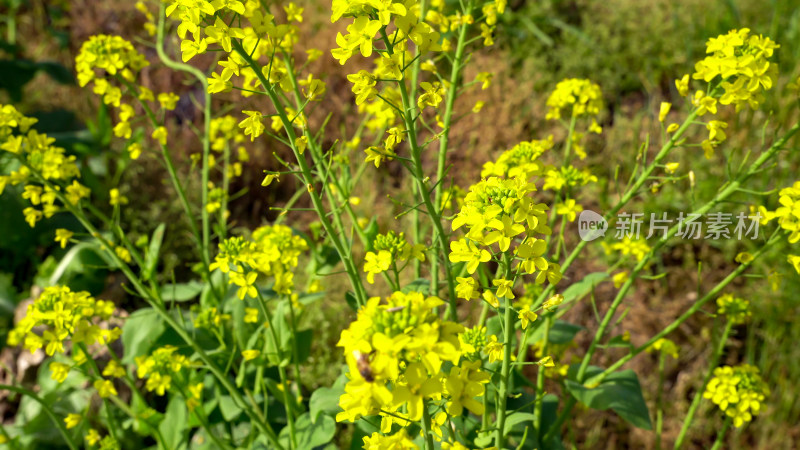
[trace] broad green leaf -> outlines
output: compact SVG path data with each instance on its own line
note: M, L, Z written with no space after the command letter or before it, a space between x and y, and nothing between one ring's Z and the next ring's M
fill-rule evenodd
M182 302L191 300L197 297L202 292L205 285L203 282L197 281L191 281L186 283L168 284L164 285L161 290L161 296L165 302Z
M162 318L153 308L145 308L136 311L127 318L122 328L122 334L121 339L123 344L124 350L123 362L129 364L133 363L136 356L140 356L146 354L157 340L161 337L166 328Z
M333 418L326 416L321 416L316 422L312 422L308 413L304 413L295 419L295 426L296 448L301 449L310 449L324 445L333 439L336 429L336 424ZM286 448L290 448L289 443L290 436L288 426L282 429L279 435L279 442Z
M187 428L187 409L184 401L180 396L174 396L170 401L162 421L159 425L159 429L164 439L166 446L171 449L185 448L186 442L184 433Z
M241 415L243 411L242 408L237 405L231 396L227 395L219 396L219 407L221 412L224 419L229 422L234 420Z
M332 387L323 387L319 388L312 393L309 404L309 414L312 422L316 422L320 414L324 414L334 416L342 410L339 406L339 398L344 392L344 385L348 379L343 373L337 380Z
M648 409L644 399L637 375L630 369L613 373L597 386L593 388L588 388L575 381L573 376L566 380L566 388L575 399L591 408L601 410L611 409L624 419L635 426L648 430L652 428ZM597 367L590 367L586 374L586 379L589 379L603 371ZM570 369L571 374L577 372L577 365L573 365Z

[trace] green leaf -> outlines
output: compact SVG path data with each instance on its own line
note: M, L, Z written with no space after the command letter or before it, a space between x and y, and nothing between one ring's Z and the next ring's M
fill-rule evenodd
M420 278L405 286L402 290L403 293L418 292L423 294L428 295L430 291L430 280Z
M585 329L584 327L560 320L555 320L552 326L548 337L548 341L553 344L563 344L571 342L577 333ZM531 344L544 340L544 325L537 327L531 334L529 340Z
M188 413L183 399L178 396L173 396L169 403L163 419L159 425L159 429L163 437L167 447L172 449L185 448L185 442L184 433L187 427L187 419Z
M648 408L645 402L637 375L630 369L613 373L607 377L597 386L590 389L575 381L573 376L566 380L566 388L576 400L591 408L601 410L611 409L625 420L637 427L648 430L652 429ZM601 368L591 366L585 375L587 380L602 372ZM577 364L570 367L570 372L577 372Z
M331 388L323 387L319 388L312 393L309 404L309 414L312 422L316 422L320 414L325 414L330 416L334 416L342 410L339 406L339 398L344 392L344 385L348 379L343 373L337 380Z
M321 416L316 422L312 422L308 413L304 413L295 419L295 428L296 448L301 449L310 449L324 445L328 443L333 439L336 429L336 424L333 418L326 416ZM279 441L283 447L290 448L289 443L290 436L289 431L289 426L282 429L279 435Z
M162 222L153 233L145 258L142 276L144 280L151 280L158 263L159 252L163 241L164 233L167 226Z
M186 283L168 284L164 285L161 290L161 296L165 302L182 302L191 300L197 297L203 290L205 284L202 282L194 280Z
M123 326L121 337L124 349L124 355L121 361L127 364L133 363L136 356L140 356L146 354L157 340L159 339L166 329L166 327L160 315L153 308L146 308L135 311L127 318Z
M566 303L579 300L591 292L596 285L604 281L609 275L605 272L595 272L587 275L580 281L569 286L563 293L564 299L564 303Z
M520 425L520 432L523 431L525 426L532 426L535 416L535 415L531 413L521 412L514 412L507 416L506 421L504 425L504 434L508 435L511 433L515 426Z
M231 396L227 395L222 395L224 396L219 396L219 407L223 417L225 421L229 422L234 420L241 415L243 411L242 408L237 405Z

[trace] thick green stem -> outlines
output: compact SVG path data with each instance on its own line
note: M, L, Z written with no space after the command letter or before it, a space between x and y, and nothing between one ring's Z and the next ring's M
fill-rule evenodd
M495 434L495 447L503 450L505 442L505 422L507 415L506 407L509 391L511 364L512 340L515 328L512 313L512 300L507 296L505 297L504 326L504 350L503 359L500 376L500 384L498 390L496 402L497 428ZM510 274L511 270L511 259L508 253L506 255L505 261L507 265L506 272Z
M423 412L422 423L423 433L425 440L425 450L434 450L433 437L431 431L431 418L427 406L427 402L423 402Z
M451 320L457 320L455 285L454 277L448 255L448 236L445 232L442 223L440 214L437 206L433 204L430 193L427 188L422 165L421 148L417 143L416 116L417 109L416 105L410 97L404 80L400 80L398 84L403 104L403 118L408 134L408 140L411 151L411 158L413 163L412 172L419 193L439 240L439 247L444 265L448 288L448 303L447 314ZM380 30L390 55L393 51L391 44L384 30Z

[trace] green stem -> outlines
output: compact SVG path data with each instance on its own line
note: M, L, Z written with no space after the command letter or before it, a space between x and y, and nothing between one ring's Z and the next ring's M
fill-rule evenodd
M423 402L423 410L422 425L423 433L425 440L425 450L434 450L433 437L431 431L431 418L427 406L427 402Z
M448 306L446 315L452 320L457 321L455 282L447 252L448 244L448 237L444 230L438 208L434 205L429 192L425 184L422 166L421 149L418 144L415 118L417 109L415 103L409 97L405 81L401 79L398 83L403 105L403 117L408 133L408 140L411 151L411 158L413 163L412 172L420 195L439 240L439 246L443 259L448 288ZM393 48L383 28L381 32L389 54L393 53Z
M463 66L464 52L466 45L466 33L469 25L463 22L460 27L450 78L450 85L447 92L443 122L444 127L439 142L436 182L434 190L434 205L437 209L441 207L442 194L445 183L443 179L445 175L450 132L453 119L454 104L457 96ZM434 296L438 291L438 258L432 258L432 285ZM415 71L412 75L412 100L416 97L417 74ZM446 247L441 247L440 251L444 258L448 260ZM415 208L415 219L418 223L418 212ZM452 279L453 274L447 273L448 279ZM419 59L414 63L418 67ZM469 10L473 5L470 1ZM452 304L450 309L454 311ZM441 243L437 245L445 245Z
M720 430L714 443L710 450L719 450L722 446L725 435L726 435L732 421L732 419L726 416L723 426Z
M166 10L167 4L161 2L157 32L157 41L156 50L161 61L170 69L191 74L199 81L204 93L204 129L202 139L203 155L202 155L201 196L202 209L201 207L202 233L201 246L204 264L207 266L210 259L210 225L209 214L206 208L208 203L209 189L208 185L209 179L210 130L211 116L211 96L208 90L208 83L206 74L193 66L172 60L167 54L164 47L164 38Z
M294 143L296 138L293 124L287 116L284 106L261 70L261 68L244 49L239 41L233 41L233 47L254 71L274 106L287 134L291 148L301 168L303 179L306 184L314 208L325 231L336 249L342 260L360 306L366 304L366 292L352 257L341 242L337 233L328 217L319 195L313 185L314 179L311 169L304 156L300 154Z
M732 320L727 320L723 333L713 353L706 373L699 389L696 393L685 418L679 434L675 442L674 447L676 449L680 448L692 423L695 414L701 402L704 391L713 374L714 369L718 366L721 356L723 352L733 325Z
M504 327L504 353L500 376L500 383L497 395L496 404L497 426L495 437L495 447L503 450L505 442L505 422L507 415L506 407L509 390L511 364L512 340L515 330L512 315L512 300L505 296ZM511 258L509 253L505 253L505 259L507 278L511 272Z
M656 436L655 449L660 450L661 449L661 445L663 425L663 394L664 378L666 354L664 351L659 351L658 376L659 376L658 381L656 397L656 428L655 430Z
M542 423L543 401L544 391L545 368L540 366L537 371L535 407L535 429L537 430L538 436L542 436L542 431L541 427ZM545 327L542 348L542 355L547 356L549 341L549 334L552 326L553 316L552 312L546 314L544 326Z

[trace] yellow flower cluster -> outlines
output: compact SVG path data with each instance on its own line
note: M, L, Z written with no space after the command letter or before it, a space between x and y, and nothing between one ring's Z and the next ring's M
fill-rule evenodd
M145 386L147 390L151 392L155 391L159 395L163 395L172 387L172 381L180 376L180 370L191 365L187 357L176 352L178 348L170 345L156 349L152 354L145 356L139 356L135 358L135 363L137 367L137 376L142 379L148 379Z
M559 82L554 90L548 98L546 104L549 109L546 115L546 119L551 120L555 120L560 119L565 112L569 113L568 116L576 118L584 116L592 117L592 125L597 126L593 118L599 114L603 104L602 99L602 92L597 84L585 79L566 79ZM570 111L565 110L571 107Z
M717 299L717 313L726 315L728 319L734 324L740 324L745 322L751 315L751 311L749 310L750 302L747 300L737 297L735 297L731 294L725 294Z
M365 259L364 270L367 274L367 279L369 283L373 284L375 275L389 270L395 263L409 261L412 257L421 261L425 261L425 253L426 247L422 244L411 244L406 241L404 233L397 234L393 231L387 232L389 233L376 236L373 245L374 251L367 252ZM397 272L402 271L402 268L396 268Z
M9 332L8 343L12 345L22 344L28 351L33 352L44 347L47 356L65 352L65 343L70 340L73 345L81 344L88 346L96 343L105 344L115 341L121 336L121 329L117 327L106 329L100 327L96 322L108 320L116 309L112 302L96 300L87 292L73 292L66 286L55 286L45 288L39 297L28 306L25 317ZM69 371L69 367L62 363L52 363L53 378L60 382L65 379Z
M59 193L63 192L65 199L74 206L82 199L90 196L90 190L76 180L80 175L75 156L67 155L64 149L52 145L56 140L31 128L37 120L26 117L10 105L0 105L0 152L6 152L22 164L7 175L0 175L0 195L7 185L24 185L22 196L31 205L23 210L26 222L32 227L43 218L50 218L60 210L56 202Z
M243 300L247 295L254 298L258 296L255 282L259 273L268 276L274 277L275 282L273 288L278 293L287 295L292 293L294 286L293 279L294 275L293 270L298 264L298 258L302 252L308 250L308 245L302 237L293 234L291 228L281 225L259 227L254 230L250 238L238 237L229 238L220 243L219 252L214 261L208 268L212 271L218 269L230 277L230 283L239 286L238 297Z
M484 395L484 385L491 375L481 370L481 361L461 361L462 349L459 335L465 328L457 323L442 320L432 311L445 303L437 297L426 297L416 292L396 292L386 299L373 297L359 310L357 318L341 335L338 346L343 347L349 368L349 379L339 403L343 411L337 415L337 421L354 421L363 416L380 414L382 418L381 431L388 434L393 423L405 426L422 418L423 410L430 401L442 404L451 416L460 416L465 408L479 415L483 413L483 404L474 398ZM452 363L447 373L445 362Z
M519 176L525 179L530 180L534 177L542 176L546 167L542 162L538 161L539 157L553 148L554 144L553 137L550 136L546 139L521 142L510 149L504 152L498 157L496 161L490 161L484 164L481 173L481 177L485 178L490 176L512 178Z
M761 224L765 225L776 218L780 227L789 233L788 241L792 244L797 243L800 239L800 181L797 181L791 186L784 188L779 191L779 202L781 206L774 211L768 211L765 207L761 207L757 210L761 216Z
M133 134L132 121L138 117L135 107L123 101L126 93L142 105L150 119L154 120L152 109L175 110L180 97L173 93L160 93L156 96L149 88L136 84L139 72L150 64L146 58L134 48L132 44L119 36L95 35L84 42L75 61L80 87L91 85L94 93L100 96L105 104L118 109L118 120L113 129L115 137L130 139ZM168 133L166 127L154 123L151 138L162 146L167 144ZM141 153L141 145L137 141L127 146L131 159L137 159Z
M610 244L603 242L601 244L606 254L609 255L615 252L619 252L623 256L633 256L637 262L643 259L651 249L645 239L632 239L626 235L623 239Z
M455 217L452 223L453 231L463 226L467 228L466 237L451 242L450 262L467 262L467 270L471 275L476 271L480 263L490 261L494 243L501 252L507 252L520 234L520 244L515 247L514 252L520 260L521 267L527 275L539 272L536 283L543 283L547 277L553 284L560 280L560 269L557 264L547 262L542 256L546 249L544 241L533 236L534 233L549 234L551 231L547 224L546 211L550 208L542 203L537 203L528 195L537 189L521 175L511 179L490 177L472 186L459 213Z
M769 393L769 389L761 378L758 368L746 364L734 367L726 366L715 368L714 376L709 382L703 395L704 398L709 399L730 417L737 428L752 420L753 415L758 414L761 408L761 404Z
M772 88L777 75L777 65L769 61L778 45L768 37L757 35L750 35L750 29L743 28L709 39L705 50L709 55L695 64L695 72L692 76L693 79L703 80L708 83L719 77L719 86L723 89L721 95L710 100L700 91L695 96L696 102L707 105L707 110L714 113L716 100L725 105L733 104L739 112L747 103L754 110L763 100L763 92Z

